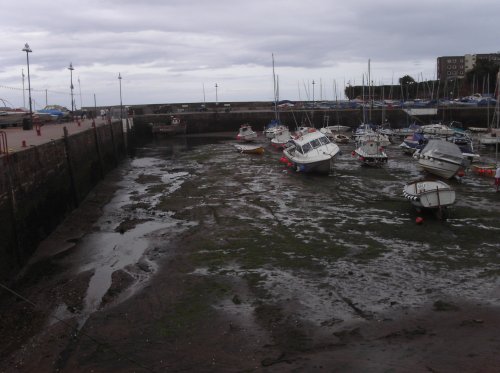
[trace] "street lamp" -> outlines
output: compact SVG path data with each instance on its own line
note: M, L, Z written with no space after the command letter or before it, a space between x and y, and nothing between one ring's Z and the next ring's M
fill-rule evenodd
M25 43L25 47L21 50L25 52L26 52L27 62L28 81L29 99L30 119L30 128L32 128L33 124L33 118L32 105L31 94L30 79L29 60L29 55L32 51L29 46L28 43Z
M121 82L122 78L120 73L119 72L118 78L119 82L120 94L120 118L123 123L123 115L122 98L122 89Z
M215 85L216 99L216 107L218 104L218 95L217 91L218 87L217 82Z
M73 116L74 107L73 90L74 88L72 78L72 72L74 69L71 62L70 63L70 67L69 65L68 70L70 70L70 80L71 86L70 84L71 96L71 100L72 114Z

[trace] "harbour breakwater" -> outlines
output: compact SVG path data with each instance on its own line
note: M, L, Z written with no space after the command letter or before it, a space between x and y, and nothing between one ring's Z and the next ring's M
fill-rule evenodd
M454 121L461 122L464 127L487 127L493 118L494 108L476 107L460 107L446 108L438 108L436 115L411 116L401 109L374 109L364 112L360 109L324 110L284 110L279 112L279 116L282 123L293 129L301 125L319 128L328 125L334 125L339 124L348 126L354 129L365 120L376 124L380 124L387 120L393 128L403 128L414 122L418 124L428 124L432 121L450 122ZM233 105L230 111L225 111L223 107L216 111L212 108L204 112L187 112L174 110L168 113L155 114L155 107L134 107L134 124L143 129L153 123L169 123L171 116L177 116L187 124L187 133L197 133L231 131L236 131L242 123L248 123L256 130L262 130L275 116L272 110L262 110L244 107L238 108Z
M0 157L0 272L2 281L9 281L28 260L42 239L52 232L69 213L78 206L92 189L109 171L113 169L126 154L126 138L120 121L92 128L69 136L66 130L63 138L32 147Z

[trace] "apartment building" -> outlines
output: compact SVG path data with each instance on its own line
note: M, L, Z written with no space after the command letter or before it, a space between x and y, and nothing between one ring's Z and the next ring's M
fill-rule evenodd
M440 80L444 80L452 78L463 78L467 72L473 69L478 61L483 60L494 62L500 66L500 51L499 53L481 54L467 54L463 56L446 56L437 58L437 78Z

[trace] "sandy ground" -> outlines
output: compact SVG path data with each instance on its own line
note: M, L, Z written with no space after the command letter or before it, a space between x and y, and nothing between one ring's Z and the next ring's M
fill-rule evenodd
M2 291L0 329L0 372L230 372L253 371L292 372L498 372L500 365L500 310L485 302L467 303L457 300L438 301L415 309L409 307L385 314L382 319L363 312L363 304L346 303L360 317L347 323L334 314L320 324L299 313L303 306L297 298L270 299L266 294L260 294L252 279L218 273L211 276L197 276L196 272L201 267L195 254L201 242L216 241L220 233L210 224L200 224L174 237L150 236L152 244L146 256L158 264L157 272L136 291L134 295L121 302L135 280L129 271L116 270L99 311L91 314L83 323L78 316L84 307L83 301L92 273L84 271L76 275L65 268L64 264L83 235L95 229L95 223L115 192L121 176L117 173L108 177L50 238L42 244L32 264L20 276L14 290L31 301L25 301ZM146 264L133 267L136 274L151 271ZM135 224L129 221L119 228L125 231ZM56 309L63 302L65 309Z

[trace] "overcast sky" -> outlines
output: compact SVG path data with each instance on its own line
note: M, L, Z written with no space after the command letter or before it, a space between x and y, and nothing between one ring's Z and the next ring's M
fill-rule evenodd
M418 81L436 78L436 58L441 56L496 52L500 50L499 30L500 0L421 0L417 1L367 0L248 0L53 0L48 2L37 0L10 1L2 2L0 70L0 98L7 101L8 106L28 106L27 92L23 100L23 70L26 91L28 86L26 53L21 51L27 42L33 51L29 54L32 95L37 109L45 106L45 102L71 107L69 64L74 64L73 81L76 106L94 106L94 94L98 105L118 105L120 101L119 72L121 77L123 105L181 102L215 102L217 90L218 101L273 101L272 53L274 57L281 99L304 100L321 99L335 99L335 86L340 96L346 83L360 84L368 72L368 59L371 61L371 79L375 84L397 82L400 77L408 74Z

